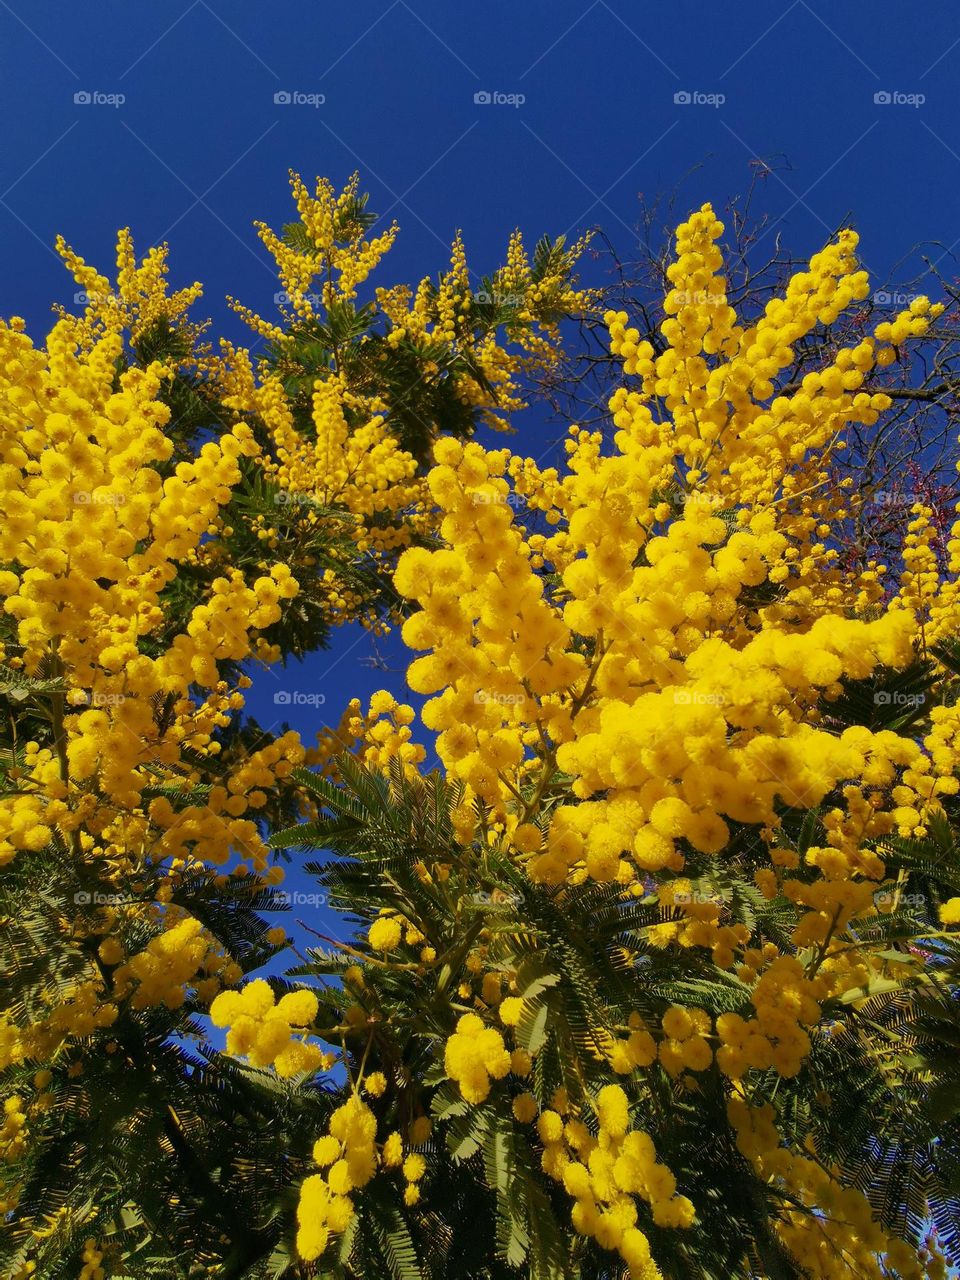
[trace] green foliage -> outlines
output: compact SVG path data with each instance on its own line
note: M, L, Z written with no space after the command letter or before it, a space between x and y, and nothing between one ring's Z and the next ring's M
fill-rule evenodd
M350 1071L376 1063L393 1082L383 1124L393 1128L407 1115L430 1111L439 1133L430 1148L423 1208L401 1209L415 1241L428 1223L432 1240L451 1240L480 1217L490 1222L477 1243L471 1230L470 1275L556 1278L617 1273L592 1244L568 1232L569 1200L542 1171L510 1109L510 1099L529 1085L543 1107L561 1086L572 1099L587 1099L611 1077L597 1035L639 1011L652 1026L670 1003L750 1014L748 987L709 965L697 980L671 951L656 951L645 942L645 926L667 917L652 899L625 899L617 888L588 882L575 889L532 885L510 860L484 847L456 848L444 810L460 798L437 774L412 782L396 769L389 780L345 758L342 785L301 776L325 812L317 822L275 836L276 846L322 845L331 856L310 869L357 930L387 908L414 922L438 955L434 965L379 965L369 956L360 997L370 1020L350 1054ZM956 1046L960 1040L955 1004L935 980L926 989L903 986L872 996L865 990L855 1011L817 1034L811 1058L794 1080L769 1074L760 1095L773 1085L791 1136L813 1134L819 1159L865 1190L880 1221L918 1242L934 1221L943 1247L955 1255L958 1151ZM657 1070L619 1078L655 1148L699 1210L694 1228L680 1232L643 1224L664 1274L694 1280L727 1280L732 1274L799 1280L801 1275L770 1232L769 1222L783 1206L775 1189L757 1183L737 1150L726 1114L728 1086L715 1070L675 1082ZM512 990L528 1005L516 1041L538 1053L532 1079L500 1086L488 1102L470 1107L437 1064L459 1014L470 1006L455 995L471 950L494 941L499 962L516 974ZM767 902L750 881L729 867L693 879L695 890L723 902L726 913L782 947L785 903ZM957 862L941 853L939 873L933 851L946 833L937 827L925 841L892 841L886 856L925 868L938 894L949 894ZM369 953L360 943L315 951L291 976L327 982ZM437 1244L409 1274L431 1280L461 1278L457 1256L438 1256ZM916 920L906 930L895 912L867 928L882 929L895 949L898 935L916 937ZM931 943L944 976L955 977L955 950ZM359 992L327 986L327 995L344 1014ZM355 1259L358 1274L379 1274L366 1253ZM465 1178L473 1185L467 1210L461 1196Z

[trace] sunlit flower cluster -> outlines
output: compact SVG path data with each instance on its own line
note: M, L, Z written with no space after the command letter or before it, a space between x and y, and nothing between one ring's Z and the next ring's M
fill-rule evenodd
M211 1004L211 1017L215 1026L228 1027L227 1052L247 1058L257 1067L273 1066L279 1076L284 1078L317 1069L325 1060L323 1052L317 1045L308 1042L295 1033L314 1024L318 1010L317 996L305 989L288 992L275 1004L273 991L263 979L257 979L243 986L242 991L224 991Z
M841 556L860 499L837 471L852 430L869 434L892 404L879 378L942 312L922 297L792 380L798 352L870 293L853 231L842 231L754 315L731 306L716 214L707 204L679 226L655 343L616 310L605 321L624 379L609 401L611 427L568 430L565 465L550 466L467 438L521 405L521 376L556 364L559 320L594 301L569 283L579 245L527 252L515 232L503 268L475 289L461 236L440 279L361 294L397 232L374 233L355 179L344 189L291 180L300 224L281 235L259 226L284 288L279 324L236 307L270 349L261 363L226 342L215 359L185 317L199 286L167 296L163 248L137 263L128 232L120 235L115 286L61 243L60 252L87 298L83 317L61 316L42 348L14 321L0 327L1 676L30 729L13 741L0 808L0 867L66 867L71 888L50 902L69 962L35 998L0 1010L0 1067L12 1073L0 1123L0 1160L15 1167L43 1130L53 1072L81 1079L80 1045L115 1054L131 1027L205 1012L224 1037L230 1080L284 1098L300 1129L283 1152L284 1178L297 1183L295 1250L307 1268L380 1222L443 1224L430 1195L450 1167L479 1169L499 1213L497 1251L510 1267L526 1265L533 1226L503 1212L511 1196L562 1213L576 1257L605 1252L635 1280L662 1280L713 1213L686 1142L701 1105L721 1121L730 1161L770 1224L763 1255L824 1280L944 1280L942 1258L899 1241L820 1149L821 1133L795 1092L874 993L927 981L934 940L955 942L960 897L936 898L921 935L884 931L885 900L903 889L892 859L899 842L942 839L960 784L960 712L951 697L913 719L880 716L907 669L952 670L948 643L960 629L960 518L941 552L928 505L911 510L895 568ZM246 665L287 657L276 635L291 617L298 655L306 628L356 620L379 629L398 617L440 770L415 735L416 712L385 689L352 701L308 750L294 731L245 734ZM289 939L256 916L284 875L274 855L314 845L335 852L313 867L333 906L353 913L350 938L325 936L295 973L313 987L243 977ZM470 425L420 439L370 368L403 353ZM180 455L166 392L187 367L227 416L189 456ZM76 1235L74 1258L92 1280L108 1271L113 1248L92 1222ZM250 886L248 943L228 947L218 902ZM190 358L138 363L128 356L165 326L183 334ZM251 516L240 552L232 529L263 496L277 508ZM371 600L388 573L402 603ZM746 1267L750 1243L733 1240L729 1257ZM6 1180L0 1212L13 1210L19 1190Z
M902 585L883 608L876 572L844 569L836 552L855 500L832 470L851 423L870 428L892 403L885 393L863 390L870 371L890 365L906 341L923 336L942 309L922 299L788 391L777 390L800 342L868 294L852 231L815 256L756 320L741 321L727 300L717 219L707 205L678 229L659 356L621 312L608 314L612 351L624 362L625 383L611 401L615 435L571 429L565 472L475 444L441 440L427 482L440 514L441 547L405 551L394 577L398 591L421 607L403 626L404 642L422 652L407 673L411 689L430 697L422 713L445 769L465 794L453 817L460 840L507 852L534 882L568 889L590 880L618 886L626 899L653 892L669 916L648 927L649 946L707 955L744 986L742 1006L715 1019L697 1006L669 1007L653 1035L642 1021L593 1031L597 1054L623 1075L659 1066L688 1089L713 1063L733 1083L754 1071L793 1079L803 1068L824 1002L883 979L886 960L858 937L856 922L874 918L886 868L876 844L888 835L921 836L957 787L957 724L952 709L937 709L925 737L857 725L835 732L829 710L846 685L910 666L928 628L938 636L956 630L956 564L945 578L929 548L927 512L918 507L904 537ZM634 1275L657 1275L631 1195L647 1196L659 1225L687 1226L695 1212L654 1159L649 1139L627 1132L625 1093L605 1088L598 1140L550 1109L537 1122L546 1167L575 1196L574 1227L622 1255ZM511 1072L504 1032L524 1019L523 1001L501 993L498 976L445 1042L445 1072L470 1104L483 1105ZM793 922L782 945L755 939L749 925L725 918L723 895L694 891L726 858L739 830L754 833L757 890L794 907ZM790 1153L796 1189L828 1208L849 1198L855 1225L837 1228L858 1259L901 1251L871 1228L869 1205L823 1180L808 1157ZM781 815L822 808L823 839L797 849ZM808 1217L783 1237L804 1265L812 1264L813 1236ZM538 1112L533 1094L512 1100L515 1120L529 1124ZM482 948L485 965L498 960L496 938ZM819 1245L814 1275L841 1274L825 1265Z
M185 802L175 794L202 782L203 764L221 753L219 735L242 707L245 679L222 680L222 665L275 656L262 638L299 587L282 563L252 576L230 567L189 608L181 626L168 623L169 592L214 525L240 478L240 461L259 452L248 425L239 423L164 475L172 445L164 430L170 411L159 397L166 374L160 364L117 374L122 325L134 323L121 307L103 307L85 338L67 318L57 322L44 349L33 346L17 320L0 329L4 358L0 402L0 488L7 515L0 538L0 599L14 632L3 656L4 677L30 692L33 679L52 706L50 737L23 742L13 775L17 784L0 802L0 863L53 847L71 851L80 877L84 863L111 904L96 916L101 963L116 966L110 992L99 968L61 997L60 1008L20 1029L32 1050L53 1049L63 1036L85 1034L117 1017L116 1001L130 995L136 1008L158 1002L174 1009L188 995L208 998L239 972L197 920L173 915L164 923L161 910L183 876L241 858L266 875L268 854L257 824L244 815L305 756L296 735L289 734L237 759L200 802ZM156 906L130 886L137 874L164 863L167 876ZM147 922L161 931L144 949L127 954L126 931ZM75 894L79 916L92 895Z

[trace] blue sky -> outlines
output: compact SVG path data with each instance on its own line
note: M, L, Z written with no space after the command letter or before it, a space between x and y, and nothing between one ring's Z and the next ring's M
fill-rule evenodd
M679 213L710 199L718 206L747 188L758 160L772 166L757 203L796 253L809 254L848 216L860 231L862 252L878 283L910 279L900 260L920 241L951 279L960 245L960 132L955 83L960 50L960 7L942 0L919 9L899 3L746 0L723 6L679 0L670 5L642 5L624 0L534 0L458 5L440 0L359 0L347 6L184 0L146 6L115 0L74 7L48 0L0 0L0 102L7 123L0 160L0 273L3 314L23 314L35 336L48 327L50 301L71 302L74 287L50 248L57 231L97 266L109 267L117 227L131 225L139 249L166 238L176 284L201 279L216 332L246 337L222 300L228 292L266 313L278 286L250 224L257 217L277 226L290 218L287 169L343 181L357 168L374 210L401 223L402 235L385 266L384 284L441 270L455 229L462 227L473 266L492 268L515 224L532 237L601 225L625 258L635 254L638 194L676 193ZM332 719L350 694L402 685L402 673L372 669L368 640L351 631L293 675L259 678L251 705L264 725L275 721L274 694L279 686L323 694ZM519 446L535 451L549 427L534 414L520 427ZM290 722L310 737L317 711L304 705L287 710ZM394 668L401 664L399 648L385 646ZM514 100L476 102L478 92Z
M436 269L458 225L475 260L492 261L516 222L532 234L601 224L625 253L630 249L638 195L678 189L681 208L725 199L747 187L752 159L777 157L789 167L764 183L764 203L797 249L811 249L849 212L862 231L866 260L881 274L918 239L940 239L948 246L960 232L960 138L954 83L960 52L960 11L951 2L924 6L921 18L904 4L746 1L723 7L682 0L669 6L598 0L451 5L440 0L361 0L349 6L184 0L144 6L109 0L91 6L0 0L0 95L7 125L0 163L0 258L4 311L21 311L34 327L44 325L47 300L73 292L48 248L58 230L91 258L107 261L117 225L130 224L141 244L168 238L177 275L207 284L207 307L221 325L228 320L221 301L228 290L266 307L275 288L250 225L255 217L278 223L288 215L287 169L342 178L358 167L377 211L400 220L404 234L391 259L399 277ZM722 106L676 104L675 93L724 94ZM526 97L521 106L474 103L482 90ZM882 91L926 96L921 106L874 103ZM322 106L276 104L282 91L326 97ZM73 102L82 93L125 96L122 106Z

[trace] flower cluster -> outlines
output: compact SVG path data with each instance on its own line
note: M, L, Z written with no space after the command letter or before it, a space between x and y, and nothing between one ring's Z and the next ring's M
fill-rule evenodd
M791 1151L782 1144L776 1129L774 1108L769 1103L752 1108L743 1097L733 1096L728 1106L730 1120L737 1137L737 1146L762 1178L777 1180L791 1200L792 1207L785 1209L778 1232L793 1257L812 1275L828 1277L839 1275L837 1259L842 1259L843 1271L870 1280L881 1280L893 1273L905 1280L943 1280L948 1271L938 1251L919 1260L917 1252L884 1230L875 1219L868 1199L859 1189L843 1186L814 1158Z
M202 295L202 286L197 282L167 295L168 249L165 244L154 245L138 263L130 229L122 229L117 235L116 256L117 276L115 285L66 244L62 237L57 237L56 250L82 291L78 298L84 307L83 316L77 319L59 307L55 308L62 321L67 323L81 346L91 346L106 332L126 332L132 349L161 328L177 330L182 340L179 349L189 353L183 366L197 373L210 365L208 350L198 342L207 326L186 320L186 313Z
M394 584L422 607L403 627L406 644L430 652L409 667L411 688L434 696L422 712L447 770L487 807L493 828L537 880L558 885L580 873L621 884L682 869L691 854L723 855L733 823L753 824L773 844L781 806L814 807L847 779L867 788L894 782L885 812L902 833L912 832L954 787L953 753L932 770L925 743L855 728L838 738L820 724L818 708L851 680L912 661L917 617L904 603L868 620L841 611L860 584L840 582L834 560L824 552L826 506L813 512L797 487L826 474L825 450L841 446L845 423L871 423L890 401L860 391L885 334L837 353L833 365L790 396L775 396L774 383L803 335L864 295L866 275L856 267L853 232L818 254L753 327L740 326L726 300L716 239L723 229L707 206L680 228L663 333L668 349L655 360L619 315L610 315L612 343L642 387L614 395L615 449L606 454L599 436L572 432L567 476L474 444L439 441L427 484L442 513L442 550L410 550L400 559ZM823 942L867 905L883 864L859 853L860 834L880 835L885 815L874 790L867 801L871 826L852 838L839 835L859 802L850 786L831 851L815 861L821 879L783 880L790 863L771 848L772 869L758 871L758 881L809 909L797 925L796 943ZM684 903L686 925L656 939L711 949L715 963L731 968L749 942L749 930L722 924L714 904ZM535 535L520 521L511 492L545 514L557 531ZM938 308L918 305L908 312L903 337L923 335ZM549 785L557 768L570 779L571 800L556 805ZM549 799L550 824L532 822ZM653 399L663 403L668 417L653 417ZM752 603L765 587L769 605ZM560 576L551 588L544 568ZM783 1047L782 1065L796 1064Z
M223 759L221 735L243 707L247 677L234 674L241 661L276 656L262 636L300 589L286 564L250 574L233 567L210 577L171 624L168 605L183 572L190 572L241 478L241 464L259 452L249 426L239 422L170 470L169 409L161 397L170 372L158 364L120 371L123 327L136 323L131 306L100 302L84 324L60 318L42 348L33 346L18 320L0 327L3 373L0 379L0 493L9 516L0 535L0 598L4 623L2 678L47 705L48 733L22 741L0 809L0 864L54 847L71 851L78 884L91 883L107 904L101 911L89 891L73 893L76 910L61 922L66 938L97 937L86 968L70 988L61 983L54 1007L28 1024L11 1019L19 1057L53 1052L63 1039L110 1025L126 997L135 1008L209 998L240 973L220 944L197 920L165 907L184 882L241 857L270 882L267 850L256 822L247 817L306 755L294 733ZM136 288L145 300L137 324L157 321L162 273L156 261ZM75 273L88 270L71 257ZM216 780L203 786L215 765Z
M496 1029L486 1026L480 1017L472 1013L466 1013L458 1020L456 1032L445 1042L444 1065L448 1076L457 1082L462 1097L472 1104L482 1103L489 1095L492 1079L501 1079L511 1071L511 1056L505 1046L503 1038Z
M245 985L241 991L224 991L211 1004L211 1018L215 1026L228 1027L227 1052L246 1058L257 1067L273 1067L279 1076L286 1078L305 1072L313 1072L326 1061L323 1050L294 1034L315 1023L319 1007L316 995L305 989L289 992L275 1004L273 990L263 979L257 979Z
M375 399L352 392L342 374L314 383L309 437L299 429L279 378L271 373L258 384L248 357L239 352L233 353L235 387L225 401L236 410L257 413L269 431L273 445L272 456L263 458L264 473L279 486L276 501L281 508L294 512L305 533L314 531L336 511L361 552L382 553L407 544L417 525L410 517L422 500L422 481L417 478L417 461L390 432Z
M954 672L948 641L960 626L960 518L941 554L929 506L913 508L895 569L841 555L859 506L837 463L892 405L882 373L933 330L941 310L924 299L845 344L820 339L870 292L853 231L843 231L756 314L731 306L716 214L706 205L679 227L656 342L612 310L605 319L624 383L610 398L611 431L571 427L561 467L467 440L520 404L520 375L556 362L559 318L592 302L569 283L578 246L542 245L530 262L517 232L503 268L474 293L461 237L440 280L360 296L397 230L372 235L357 188L292 182L300 224L281 235L259 227L286 294L279 325L237 308L271 348L261 363L226 343L214 359L185 317L198 286L167 296L162 248L137 263L128 233L120 236L116 287L63 245L60 253L89 298L82 318L60 317L42 348L14 320L0 329L0 677L30 728L11 742L0 803L0 864L9 878L57 867L69 885L43 918L62 945L44 983L0 1013L0 1067L11 1071L0 1131L4 1214L16 1207L15 1167L43 1140L54 1075L83 1083L86 1049L134 1055L130 1025L179 1026L175 1013L208 1010L231 1055L282 1078L276 1092L328 1116L298 1194L296 1249L309 1270L333 1246L346 1250L366 1202L414 1236L443 1219L440 1170L483 1168L505 1265L553 1248L534 1220L561 1206L591 1267L604 1249L636 1280L672 1275L721 1212L765 1217L764 1256L753 1260L739 1221L723 1239L730 1267L782 1258L811 1276L941 1280L942 1261L894 1239L825 1148L807 1085L830 1065L846 1019L879 992L944 988L960 907L938 878L960 789L960 716L953 687L921 716L882 715L901 672ZM262 735L241 722L250 664L302 651L308 627L358 619L377 629L404 613L409 675L442 768L430 771L411 708L381 689L304 747L296 734ZM327 841L322 883L363 929L301 968L326 984L318 991L240 979L287 938L253 919L282 877L271 850L297 846L296 818L306 819L300 846ZM217 407L218 428L185 454L168 404L185 371ZM899 906L913 840L931 901L909 931ZM131 356L171 329L193 354L138 364ZM725 1152L690 1152L699 1108L724 1130ZM84 1224L83 1276L106 1271L103 1230ZM726 1201L730 1167L755 1179L747 1211ZM844 1060L870 1068L871 1008ZM302 1081L339 1063L347 1077L337 1098ZM37 1242L68 1220L66 1209L29 1228ZM432 401L428 421L404 402L414 388ZM386 570L407 606L381 600ZM238 1091L264 1078L230 1067Z
M603 1248L618 1251L634 1280L660 1280L662 1273L651 1256L649 1239L637 1225L638 1214L635 1196L647 1202L654 1222L660 1227L686 1227L694 1220L694 1207L687 1198L676 1194L676 1181L669 1169L657 1160L653 1142L645 1132L631 1129L627 1096L618 1085L606 1085L596 1098L598 1132L595 1137L581 1118L564 1118L557 1110L543 1110L537 1124L543 1147L543 1165L548 1174L561 1182L574 1201L571 1218L576 1232L595 1238Z
M624 362L625 383L610 400L615 435L571 429L565 470L453 439L437 441L427 485L440 514L439 548L412 547L399 558L394 586L419 608L402 627L405 644L421 652L408 669L409 686L429 698L421 715L459 800L451 815L457 837L473 857L506 857L531 880L572 905L579 885L609 884L624 902L653 899L665 914L645 925L646 945L695 966L699 951L743 993L737 1011L674 1004L657 1010L661 1030L651 1035L643 1017L591 1029L593 1057L634 1080L661 1071L689 1093L714 1065L728 1090L753 1071L793 1081L809 1057L824 1005L922 970L923 954L890 958L862 927L880 912L874 897L887 876L884 839L924 836L957 791L960 737L953 707L938 707L919 733L836 724L830 711L849 687L909 667L931 636L953 634L958 563L944 573L929 549L927 512L918 508L904 538L901 588L884 604L875 566L848 568L837 553L857 501L833 470L853 427L870 429L892 402L873 377L928 331L943 309L921 299L787 388L798 345L867 296L868 278L856 261L856 234L843 231L755 318L741 319L728 303L717 219L707 205L678 229L660 348L642 340L624 312L608 314L612 352ZM612 1084L600 1094L600 1137L553 1106L536 1120L545 1167L575 1197L574 1227L621 1254L634 1275L658 1275L631 1196L645 1197L658 1226L689 1226L695 1215L642 1133L628 1133L626 1092ZM514 941L491 927L465 963L471 976L484 972L479 996L468 979L458 989L476 1002L445 1041L444 1070L464 1100L479 1107L512 1069L501 1028L532 1027L525 999L500 987ZM815 1163L791 1151L795 1190L812 1206L850 1204L853 1227L834 1244L859 1259L884 1255L900 1270L901 1247L878 1236L867 1202L814 1175ZM722 890L727 867L749 846L757 901L781 903L791 922L775 941ZM811 1252L815 1218L798 1214L783 1242L813 1274L838 1274ZM534 1091L510 1098L513 1119L527 1125L539 1114ZM800 840L785 814L816 813L819 836ZM372 930L386 955L399 926L384 918Z
M93 1238L89 1238L85 1241L82 1256L83 1265L79 1274L79 1280L103 1280L107 1273L102 1264L105 1254L104 1250Z
M311 1174L301 1186L297 1215L297 1248L300 1256L309 1261L318 1258L325 1250L331 1232L343 1232L354 1214L354 1205L349 1194L367 1185L376 1173L379 1161L376 1144L377 1120L360 1097L353 1093L330 1117L327 1134L317 1139L313 1151L314 1162L327 1170L326 1174ZM396 1164L394 1143L390 1145L388 1163Z
M5 1099L3 1106L3 1122L0 1128L0 1156L4 1161L11 1163L20 1158L26 1149L28 1135L26 1126L27 1118L23 1106L23 1099L16 1094Z
M162 1004L169 1008L176 1008L183 1004L190 990L208 996L220 986L215 975L228 966L216 942L196 918L185 916L152 939L145 948L117 967L113 975L113 996L121 999L132 989L131 1003L133 1008L144 1008ZM114 935L109 935L98 949L99 958L107 964L122 959L121 946ZM230 964L230 971L225 977L239 979L239 968Z

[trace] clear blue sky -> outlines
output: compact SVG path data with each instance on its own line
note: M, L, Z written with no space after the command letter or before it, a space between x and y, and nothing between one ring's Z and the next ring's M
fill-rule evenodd
M510 229L518 223L529 237L601 225L627 258L634 253L638 193L678 192L681 211L710 199L718 206L747 187L757 158L786 166L764 181L760 200L794 251L811 253L847 214L861 232L863 256L878 278L896 285L899 259L918 241L941 242L931 253L947 276L957 275L952 252L960 248L960 133L956 85L960 53L960 7L948 0L917 7L886 0L791 0L646 5L626 0L488 0L471 6L442 0L360 0L348 5L212 0L143 4L117 0L70 6L54 0L0 0L0 100L6 125L0 160L0 273L3 314L24 314L34 335L48 327L51 300L71 301L74 288L50 248L57 232L97 265L110 266L116 227L130 225L141 251L157 239L170 241L174 282L203 281L207 292L200 309L222 334L246 336L222 302L228 292L266 313L277 285L250 223L258 217L278 226L290 216L287 169L343 180L358 167L373 209L402 223L385 284L440 270L455 230L462 227L473 266L495 265ZM350 632L283 685L325 695L333 718L350 694L402 682L365 666L369 644ZM259 678L251 705L265 726L274 722L276 681ZM310 736L317 712L289 708L290 722ZM518 438L534 452L545 425L533 418ZM525 96L522 105L474 102L480 92ZM721 105L675 102L681 93L724 96ZM323 105L274 102L277 94L324 96ZM76 94L125 97L121 105L75 101ZM920 104L874 101L877 94L926 99Z

